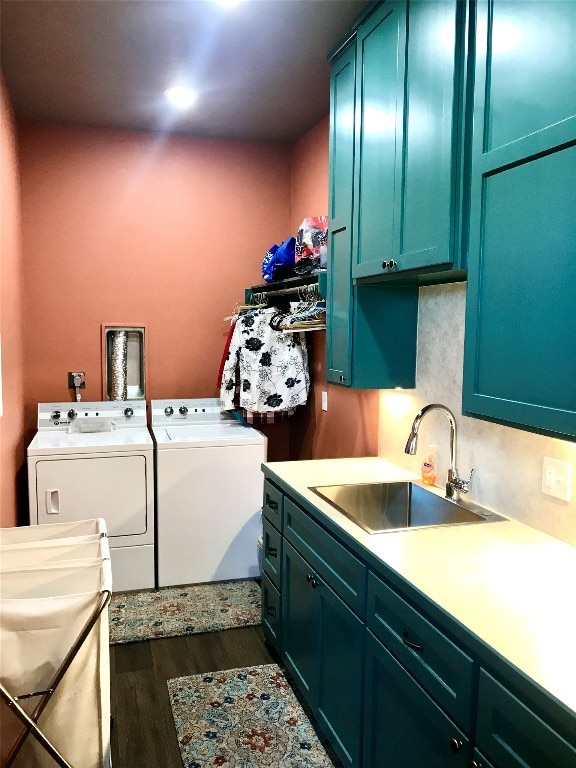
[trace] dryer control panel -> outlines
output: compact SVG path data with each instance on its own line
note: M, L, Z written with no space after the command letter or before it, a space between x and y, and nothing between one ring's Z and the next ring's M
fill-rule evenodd
M146 401L139 400L127 401L74 402L39 403L37 427L39 431L103 432L121 428L138 427L146 427Z
M227 411L221 412L221 401L217 398L205 398L201 399L167 400L151 400L151 419L152 426L165 426L171 424L202 424L227 422L236 420L232 412Z

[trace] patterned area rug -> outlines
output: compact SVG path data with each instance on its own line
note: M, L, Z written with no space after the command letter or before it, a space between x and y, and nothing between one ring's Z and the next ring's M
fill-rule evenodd
M167 682L183 763L186 768L201 768L205 766L221 766L228 768L332 768L333 764L320 741L280 667L276 663L172 679Z
M115 644L206 632L211 632L243 626L259 625L261 618L260 586L255 580L241 580L197 585L118 593L113 595L109 607L110 643Z

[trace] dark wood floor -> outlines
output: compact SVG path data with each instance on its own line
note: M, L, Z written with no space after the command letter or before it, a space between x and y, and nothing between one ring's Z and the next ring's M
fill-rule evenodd
M245 666L278 662L265 642L261 626L226 630L222 632L210 633L111 646L111 699L114 722L112 730L112 756L113 768L183 768L170 706L166 681L171 678Z

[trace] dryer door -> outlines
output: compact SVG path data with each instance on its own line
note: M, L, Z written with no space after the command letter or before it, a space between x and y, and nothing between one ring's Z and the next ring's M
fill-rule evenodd
M147 521L147 499L146 458L140 455L126 455L128 456L56 458L39 459L36 463L36 497L37 519L38 524L74 521L101 517L105 519L109 537L127 537L126 542L123 538L115 544L130 543L128 537L136 535L141 536L154 521Z

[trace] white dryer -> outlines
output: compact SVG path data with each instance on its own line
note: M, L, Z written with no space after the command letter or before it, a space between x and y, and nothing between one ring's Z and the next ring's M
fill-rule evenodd
M263 480L261 465L266 459L267 441L265 436L230 413L221 413L219 399L210 398L173 401L165 400L152 401L152 431L156 446L156 498L158 587L259 577L258 542L261 531L261 515Z
M38 430L27 450L30 518L31 525L99 518L105 518L108 531L115 592L155 587L155 552L153 442L146 425L146 404L143 400L129 401L42 403L38 405Z

